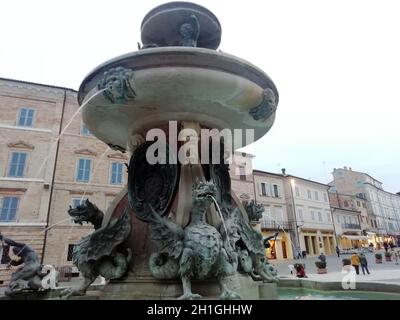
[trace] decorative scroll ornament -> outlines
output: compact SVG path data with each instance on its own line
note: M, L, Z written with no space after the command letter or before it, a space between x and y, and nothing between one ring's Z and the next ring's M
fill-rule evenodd
M133 154L133 153L136 149L138 147L145 142L145 138L140 134L132 134L129 138L127 144L127 148L129 152Z
M97 86L99 90L106 89L103 93L106 98L112 103L126 104L130 100L134 99L136 97L136 93L132 87L131 82L133 78L133 70L120 67L116 67L104 72L104 76L100 81Z
M147 141L136 148L130 160L128 172L128 193L130 205L134 210L138 218L145 221L150 214L149 204L159 215L165 215L171 203L176 190L178 178L178 168L177 164L168 164L169 154L169 148L166 144L166 150L157 150L157 152L165 152L167 163L159 163L151 164L147 161L146 154L149 147L155 142L151 141Z
M249 113L253 118L255 120L260 120L264 121L268 119L276 110L277 109L276 98L275 93L269 88L268 88L263 91L263 99L261 103L257 106L250 109Z
M226 208L230 207L231 199L231 181L229 171L229 166L225 161L228 157L224 145L221 141L219 151L220 149L219 159L219 163L213 164L212 158L213 152L213 147L211 144L209 148L209 153L210 157L209 160L209 164L202 164L203 170L206 180L211 180L216 185L217 189L216 199L221 208Z

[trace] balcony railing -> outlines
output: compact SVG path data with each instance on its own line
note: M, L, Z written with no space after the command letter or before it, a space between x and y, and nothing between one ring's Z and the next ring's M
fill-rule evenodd
M265 220L260 220L261 228L262 229L276 230L287 229L291 229L291 223L290 223L287 221L278 222Z
M361 230L361 228L360 224L348 223L343 223L342 226L343 229L356 229Z

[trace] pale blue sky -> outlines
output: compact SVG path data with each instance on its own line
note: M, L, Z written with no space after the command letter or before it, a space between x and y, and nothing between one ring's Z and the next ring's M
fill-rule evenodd
M286 0L264 1L199 0L194 2L203 5L215 13L222 25L221 50L245 59L261 68L273 79L280 93L280 100L275 125L266 136L246 149L256 155L254 162L257 169L275 172L284 166L288 173L326 183L331 179L330 173L334 167L351 166L353 170L366 172L384 183L385 189L392 192L400 191L400 135L399 130L400 46L399 42L400 24L400 5L398 1L356 1ZM25 1L4 1L0 14L0 77L4 77L69 87L77 90L84 76L100 63L119 55L136 50L136 44L140 39L139 30L142 19L149 10L165 1L148 0L78 1Z

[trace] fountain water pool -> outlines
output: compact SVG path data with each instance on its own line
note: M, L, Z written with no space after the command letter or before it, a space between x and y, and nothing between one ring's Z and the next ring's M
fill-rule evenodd
M322 291L313 289L303 288L292 288L278 287L278 300L400 300L400 294L368 291L349 290L333 291Z

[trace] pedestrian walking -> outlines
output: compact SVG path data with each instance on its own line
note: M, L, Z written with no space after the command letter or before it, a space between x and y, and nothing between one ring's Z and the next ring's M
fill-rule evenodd
M368 273L366 274L370 274L369 270L368 269L368 262L366 257L364 253L361 253L360 256L359 261L360 259L361 270L362 268L363 275L365 275L365 271Z
M369 251L372 252L373 252L374 245L371 243L369 245Z
M388 246L387 242L384 242L383 245L385 252L389 251L388 250Z
M398 265L399 263L398 264L399 258L399 252L397 251L395 251L393 255L394 255L395 264Z
M338 246L336 246L336 252L338 257L340 257L340 250Z
M357 276L358 275L359 275L360 258L356 252L353 252L352 256L351 257L351 263L354 268L355 268Z

